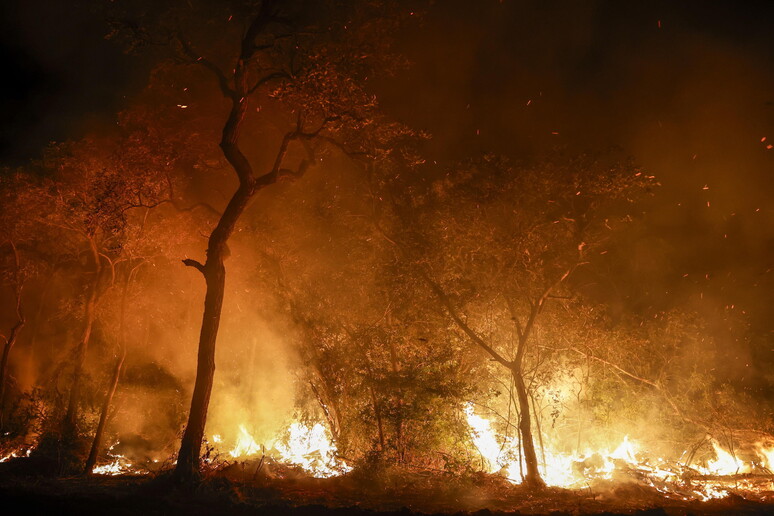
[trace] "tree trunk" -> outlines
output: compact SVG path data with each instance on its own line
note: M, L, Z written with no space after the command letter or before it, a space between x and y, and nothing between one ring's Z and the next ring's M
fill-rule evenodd
M395 390L397 399L396 402L396 408L395 427L396 445L395 445L397 457L400 462L405 462L405 444L403 439L404 435L404 404L403 393L400 384L399 374L401 369L395 344L392 338L388 337L391 370L396 386Z
M119 338L121 349L120 355L116 363L112 377L105 398L101 411L100 417L89 454L84 469L84 474L87 475L91 474L97 460L102 443L105 428L110 408L120 377L127 353L125 333L126 309L126 302L129 289L129 285L136 268L129 271L123 287L120 308Z
M275 78L278 74L270 74L251 85L247 65L253 59L257 48L255 41L258 36L269 24L275 20L271 2L262 2L259 12L245 32L241 42L241 50L233 71L233 89L223 73L215 66L194 53L190 56L215 70L223 94L231 100L231 110L223 127L220 144L221 151L239 179L239 186L229 201L208 241L207 258L204 264L187 258L184 263L199 270L205 278L206 286L203 320L199 339L197 372L188 420L183 436L173 479L179 482L189 482L199 477L200 455L215 368L215 349L224 295L226 273L224 263L229 254L227 243L238 221L254 194L261 189L277 182L286 153L291 141L304 137L301 114L299 112L295 130L285 134L279 147L271 170L256 178L251 163L239 148L240 131L248 110L250 94L259 86ZM298 170L300 176L311 162L302 162Z
M3 349L2 358L0 361L0 429L3 429L5 424L5 398L7 378L7 372L8 362L11 350L17 340L18 335L25 323L24 319L21 317L13 327Z
M34 318L31 324L31 332L29 344L30 352L30 363L36 364L37 362L36 358L39 332L41 325L41 317L46 307L46 301L54 283L55 268L45 281L44 287L39 298ZM52 338L50 351L51 355L54 356L54 342Z
M77 424L78 404L80 396L81 379L83 372L83 366L88 348L95 318L98 299L100 277L102 268L99 253L93 238L89 238L90 247L95 265L94 276L85 305L84 324L84 331L75 352L73 373L67 411L64 418L62 427L63 435L67 438L74 438L77 434Z
M520 370L516 365L511 369L516 389L519 406L519 428L527 473L524 477L524 484L533 487L541 487L545 485L539 472L538 461L534 444L534 439L532 434L529 399L529 395Z
M221 256L208 255L205 277L207 286L203 319L200 333L196 380L192 398L188 421L183 436L175 470L175 477L181 481L192 481L198 479L202 441L204 434L207 413L215 371L215 347L221 314L225 284L225 269ZM217 263L210 264L211 259Z
M89 454L84 467L84 474L89 475L95 466L102 443L105 428L110 407L118 384L122 369L126 356L126 347L122 353L116 363L109 387L102 407L100 417Z
M375 418L377 423L377 428L380 447L380 452L384 453L386 444L385 443L385 437L382 418L381 413L381 408L374 390L373 386L369 386L369 391L371 395Z

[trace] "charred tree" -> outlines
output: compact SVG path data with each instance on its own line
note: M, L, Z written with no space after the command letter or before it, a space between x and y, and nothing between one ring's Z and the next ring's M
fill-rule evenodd
M175 480L188 482L199 478L200 455L215 370L215 350L223 303L226 276L225 261L229 255L227 243L240 217L257 191L276 183L283 170L282 165L291 141L311 136L303 132L301 115L297 118L296 128L285 134L279 146L272 169L262 175L256 175L250 162L240 149L240 134L250 103L250 94L262 85L286 75L279 73L270 73L251 85L247 66L257 53L256 38L267 30L270 24L277 20L270 2L264 2L259 13L251 23L242 40L240 53L233 74L233 87L229 85L223 73L214 65L196 56L197 60L209 68L216 68L223 94L231 100L231 110L223 127L220 145L221 151L238 178L239 184L209 237L204 264L192 259L183 260L185 264L195 268L204 276L206 287L203 316L198 347L197 370L188 419L182 439L174 474ZM304 160L296 174L301 175L311 163ZM188 53L192 52L188 44L180 42Z

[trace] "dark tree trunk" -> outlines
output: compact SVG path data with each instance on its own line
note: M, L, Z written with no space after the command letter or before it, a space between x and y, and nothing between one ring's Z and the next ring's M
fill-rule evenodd
M90 475L96 463L102 443L105 428L109 411L119 380L126 355L125 347L117 361L114 370L101 410L100 417L89 454L84 467L84 474Z
M250 95L261 86L275 79L289 77L284 71L270 73L257 80L249 77L248 66L260 48L256 43L256 39L278 21L275 10L279 2L265 1L260 3L259 11L242 37L239 55L232 72L233 82L216 65L192 50L186 42L179 41L188 56L214 73L223 95L231 101L231 109L222 131L220 148L239 180L239 187L231 198L209 238L205 264L187 258L184 263L197 269L204 275L206 286L203 320L199 340L197 373L188 421L183 436L174 475L175 480L185 482L199 478L200 453L215 369L215 348L223 301L226 275L224 261L229 255L227 243L241 215L256 192L276 182L281 172L284 159L291 141L311 138L315 134L304 134L302 126L302 115L299 111L295 129L285 134L280 144L271 170L256 177L251 164L239 147L240 132L248 109ZM304 160L295 175L301 176L314 160Z
M264 2L261 12L244 34L241 54L233 73L234 90L221 82L222 91L231 101L232 107L223 128L220 146L224 156L229 163L239 179L239 186L229 201L215 228L210 235L204 264L187 258L184 263L199 270L205 278L206 288L203 317L198 348L197 372L188 420L183 436L174 475L175 481L186 482L197 480L199 476L200 456L215 369L215 351L224 295L226 273L224 261L229 255L227 243L239 219L255 192L276 182L290 142L302 136L299 119L296 130L286 134L279 147L272 170L256 178L249 161L239 148L240 131L249 106L249 94L256 89L248 85L246 65L255 51L255 38L268 21L269 2ZM270 79L271 75L255 83L260 84Z
M396 406L395 429L396 453L400 462L405 462L406 454L404 439L404 401L403 392L400 386L401 382L399 377L401 369L397 351L395 345L394 340L388 336L388 340L390 355L390 361L391 371L395 385Z
M220 148L240 179L240 186L231 198L218 223L209 238L206 263L202 264L190 259L184 260L185 264L197 268L204 276L206 283L204 310L199 341L196 378L189 416L182 440L174 475L176 480L185 482L196 480L199 475L200 455L215 369L215 351L224 295L226 273L224 261L229 255L227 243L241 215L256 191L275 182L290 141L298 136L298 131L286 134L279 149L273 170L255 179L250 163L238 147L239 130L247 110L248 100L245 96L234 100L232 110L224 129Z
M182 440L174 476L181 481L190 481L198 479L202 441L204 434L207 413L215 371L215 347L224 296L225 272L221 252L216 256L208 253L208 258L204 273L207 286L203 319L200 333L196 380L187 424Z
M39 331L41 326L41 317L45 310L49 292L51 291L54 282L55 268L45 281L43 290L40 295L37 306L34 318L31 325L31 332L29 344L30 350L30 362L37 363L36 358L35 359L37 352ZM50 353L53 355L54 351L52 341Z
M376 419L378 435L380 447L380 452L384 452L386 444L382 418L381 413L381 408L373 386L369 386L369 391L371 395L375 418Z
M215 227L210 235L204 264L191 260L184 260L185 264L197 268L205 277L206 287L203 316L198 347L197 372L188 419L181 443L174 475L177 481L188 482L198 479L201 449L215 370L215 351L224 295L226 274L224 262L229 253L227 243L239 218L256 190L256 183L250 163L240 150L238 145L240 129L249 105L245 61L240 59L234 72L234 79L237 90L228 92L232 102L232 107L223 129L220 145L221 150L238 177L240 183Z

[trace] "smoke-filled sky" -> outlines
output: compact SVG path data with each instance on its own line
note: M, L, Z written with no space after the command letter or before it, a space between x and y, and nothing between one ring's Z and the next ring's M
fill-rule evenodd
M648 226L630 259L632 270L644 270L652 292L647 302L662 309L675 294L745 311L765 343L738 358L741 369L751 358L773 364L771 271L774 251L771 196L774 192L774 129L774 1L599 1L442 0L429 7L422 24L403 37L402 49L412 61L411 68L380 88L383 102L397 118L431 132L430 159L447 161L490 150L526 160L555 147L597 152L616 146L659 179L663 186L649 206ZM110 121L147 77L148 67L140 58L123 55L118 47L104 38L106 27L87 1L5 0L0 7L0 46L5 78L0 88L0 162L17 164L37 155L50 140L62 140Z

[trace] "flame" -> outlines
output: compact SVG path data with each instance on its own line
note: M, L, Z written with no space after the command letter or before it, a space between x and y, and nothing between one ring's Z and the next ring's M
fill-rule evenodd
M11 452L1 457L0 458L0 463L3 463L15 458L23 457L29 457L32 451L32 448L23 449L25 448L20 448Z
M751 479L686 479L684 473L690 472L721 477L753 472L755 464L742 461L713 441L712 445L715 457L707 461L705 466L697 466L692 469L676 461L648 457L636 442L625 436L612 452L607 449L587 450L570 454L557 452L551 448L550 442L545 435L543 441L549 444L539 452L539 467L544 481L551 486L567 488L583 488L592 480L610 480L619 475L627 475L646 484L667 496L704 501L727 497L732 489L745 489L751 492L768 489ZM483 459L485 471L502 475L514 483L522 483L518 438L498 435L489 420L474 413L473 404L468 403L463 408L468 423L471 440ZM756 448L756 453L761 461L760 467L767 468L770 473L774 465L774 446L765 446L759 443Z
M132 464L123 462L125 458L118 454L111 463L95 467L92 472L95 474L104 475L109 475L113 476L128 473L131 471Z
M472 439L476 447L486 464L488 473L495 473L501 470L501 466L499 463L501 451L504 447L498 443L498 439L495 433L492 429L489 421L475 414L471 403L467 403L464 408ZM518 473L508 472L508 478Z
M733 475L743 473L749 473L751 470L751 466L744 463L728 452L721 448L717 442L712 441L713 449L716 455L716 459L711 459L707 461L707 466L698 468L704 475Z
M287 446L281 442L276 443L274 448L278 451L282 461L299 466L316 478L326 478L339 475L352 469L342 461L338 460L336 455L337 449L324 425L317 423L312 428L296 422L289 427L289 437Z
M117 454L113 453L113 449L120 443L118 442L111 445L107 453L108 457L112 459L110 463L94 467L92 471L93 474L115 476L130 473L142 473L143 471L134 469L132 462L131 464L124 455Z
M762 466L766 468L770 473L774 473L774 446L767 447L759 443L756 448L756 452L762 460Z
M295 421L288 428L286 432L286 439L276 441L265 447L260 445L250 433L245 424L240 424L235 446L228 454L235 459L245 458L255 455L264 450L269 449L269 455L274 459L280 462L300 467L312 476L319 478L326 478L343 474L353 469L337 457L337 448L325 426L321 423L316 423L311 427ZM211 442L218 444L224 441L223 437L219 434L211 435Z
M229 453L234 458L255 455L261 450L261 446L257 443L247 430L244 424L239 425L239 434L236 445ZM213 438L213 442L219 442L220 436L216 435Z

